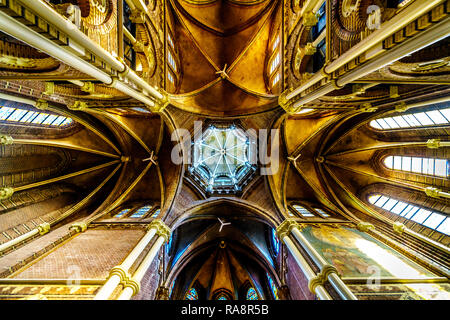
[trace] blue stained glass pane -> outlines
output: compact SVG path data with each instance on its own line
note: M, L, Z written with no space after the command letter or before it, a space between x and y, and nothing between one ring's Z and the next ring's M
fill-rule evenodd
M129 217L133 218L140 218L146 214L152 207L153 206L148 205L140 208L134 213Z
M246 300L259 300L258 297L258 296L255 289L253 288L249 288L246 295Z
M274 229L272 229L272 239L273 248L276 256L277 255L278 255L280 247L279 240Z
M72 123L73 120L71 118L67 118L61 125L62 126L68 125Z
M279 299L278 295L278 291L273 280L268 273L267 275L266 273L269 282L270 288L275 299L277 300Z
M130 209L125 209L121 211L116 215L113 217L118 218L122 217L122 216L130 211Z
M377 194L377 195L369 197L369 202L385 210L400 216L406 219L411 220L419 224L438 231L442 233L448 234L448 223L446 226L440 227L445 222L446 216L442 214L416 206L388 197ZM379 199L386 199L382 201L376 200L374 203L375 197L379 197ZM396 204L392 206L393 202Z
M60 116L51 124L57 126L58 126L62 124L62 122L66 120L66 117L62 116Z
M301 206L297 205L293 205L293 208L299 213L303 216L306 217L313 217L314 215L305 208Z
M40 113L36 112L29 111L21 120L21 122L28 123L32 121L32 120Z
M16 108L2 107L0 109L0 120L5 120L15 109Z
M195 288L191 288L187 293L186 295L186 299L184 300L198 300L198 294Z
M152 218L156 218L159 214L160 213L160 209L158 209L153 213Z
M222 296L219 296L217 300L228 300L224 295L220 295Z
M10 121L18 121L29 111L27 110L16 109L8 118L7 120Z
M49 114L41 113L32 121L32 123L41 124L45 119L48 115Z
M49 126L60 126L70 124L73 120L67 117L38 112L25 109L5 107L0 107L0 120L25 123L42 124Z
M54 115L50 115L45 119L46 120L42 122L42 124L49 125L59 116Z

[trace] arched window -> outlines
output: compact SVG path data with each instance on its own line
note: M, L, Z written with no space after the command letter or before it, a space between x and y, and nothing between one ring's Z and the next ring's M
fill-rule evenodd
M166 246L166 251L169 256L170 254L169 255L171 247L172 246L173 234L171 234L169 240L169 241Z
M329 217L330 215L323 210L319 208L314 208L314 210L318 212L321 216L325 217Z
M252 287L250 287L247 291L246 296L246 300L259 300L258 294L257 294L256 290Z
M448 177L450 172L449 167L449 161L445 159L424 158L420 157L398 156L388 156L383 160L386 167L390 169L398 170L442 177Z
M154 218L156 218L160 213L160 208L156 209L158 210L154 210L156 211L153 213L151 217Z
M299 205L295 204L291 206L297 211L297 213L304 217L314 217L314 213L313 215L309 210Z
M192 288L186 293L185 300L198 300L198 294L196 289L194 288Z
M280 67L282 59L281 40L281 36L278 31L276 37L272 39L272 43L270 47L270 55L267 72L269 81L269 87L273 88L280 82L281 78L281 74Z
M130 217L131 218L142 218L152 207L151 205L148 205L144 206L135 211Z
M268 280L271 291L275 300L277 300L279 299L278 295L278 291L276 286L273 280L269 274L267 272L266 276L267 275Z
M370 126L376 129L383 130L400 129L405 128L439 126L446 125L450 125L450 108L433 108L435 109L423 112L418 112L401 115L393 117L389 117L381 118L374 120L370 121Z
M13 123L17 123L30 124L42 126L57 127L65 127L71 124L73 121L72 119L64 116L28 110L29 109L14 108L2 106L0 108L0 120L9 122Z
M176 58L176 52L175 43L174 43L170 28L167 31L167 63L168 61L167 76L168 80L172 83L173 86L176 86L176 81L179 68Z
M222 294L218 296L217 299L218 300L228 300L228 299L225 294Z
M279 239L278 238L275 229L272 229L271 235L273 250L276 256L277 255L278 255L280 247Z
M127 208L128 209L124 209L119 212L119 213L114 216L115 218L119 218L123 216L128 213L131 209Z
M450 236L450 219L446 215L405 202L380 194L370 195L368 199L371 204L409 220L411 220L424 226Z

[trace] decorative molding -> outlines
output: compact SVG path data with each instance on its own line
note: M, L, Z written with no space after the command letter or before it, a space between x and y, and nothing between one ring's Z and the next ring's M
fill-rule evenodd
M164 237L166 242L169 240L171 234L171 230L163 221L159 219L155 219L148 225L147 230L149 230L152 228L157 229L156 234L160 236Z
M293 219L287 218L289 219L286 219L278 226L276 230L278 238L282 240L285 236L288 236L293 228L297 228L300 230L303 228Z
M357 224L357 228L359 231L366 232L370 230L371 229L375 229L375 228L372 224L367 222L362 222L362 221Z
M38 230L40 235L43 235L49 232L50 230L50 224L46 222L44 223L43 223L37 226L37 230Z
M0 134L0 145L10 145L14 143L14 141L12 137L8 135Z
M10 187L2 187L4 188L0 188L0 200L4 200L8 199L13 195L14 191L14 189Z

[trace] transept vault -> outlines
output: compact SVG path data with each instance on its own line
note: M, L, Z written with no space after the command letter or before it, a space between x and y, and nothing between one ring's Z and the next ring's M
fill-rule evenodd
M450 1L438 0L85 0L0 0L0 300L387 300L450 299L450 151L450 58L449 53Z

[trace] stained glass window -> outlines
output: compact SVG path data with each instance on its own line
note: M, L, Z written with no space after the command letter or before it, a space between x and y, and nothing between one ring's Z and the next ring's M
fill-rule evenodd
M272 81L272 86L274 86L280 81L281 77L281 76L280 72L277 72Z
M156 210L155 211L152 215L152 216L150 217L155 218L160 214L160 209L159 208Z
M71 118L45 113L33 111L25 109L6 107L1 106L0 109L0 120L12 122L23 123L30 123L54 127L63 127L69 125L74 121Z
M253 172L256 170L256 166L252 165L254 152L251 146L254 146L247 135L242 130L232 125L226 127L221 127L211 126L203 133L202 137L195 142L193 149L193 164L189 171L194 175L194 179L202 184L206 191L219 193L223 192L230 193L234 193L241 190L242 185L251 177Z
M170 72L169 70L167 75L170 82L174 84L175 82L174 78L171 71Z
M246 296L246 300L259 300L256 290L252 287L248 289Z
M147 206L142 207L137 210L129 217L133 218L142 218L152 207L151 205L147 205Z
M223 294L222 294L216 299L219 300L228 300L227 297Z
M192 288L187 292L185 300L198 300L198 294L196 289L194 288Z
M282 53L278 52L272 61L270 70L270 74L272 74L279 65L281 61L281 54Z
M370 122L370 126L377 129L384 130L417 127L422 127L437 126L446 125L450 124L450 109L447 104L447 106L443 108L436 108L423 112L418 112L400 115L400 116L380 118Z
M171 297L174 287L175 283L175 281L172 281L171 285L169 289L169 297Z
M398 156L387 156L384 160L384 164L390 169L405 171L429 175L444 177L448 177L450 172L450 164L448 160L444 159L424 158L420 157Z
M278 255L280 247L279 239L278 238L275 229L272 229L272 239L273 249L275 253L275 255Z
M270 288L272 292L274 299L278 300L279 299L278 295L278 291L276 286L273 280L269 274L266 274L268 279Z
M380 194L370 195L368 199L370 203L380 208L400 216L406 219L411 220L427 227L445 234L450 235L450 219L442 213L440 213L405 202Z
M295 205L292 206L298 213L304 217L314 217L314 213L313 215L310 211L303 207L295 204Z
M168 61L170 65L173 69L175 71L177 71L177 68L175 60L170 50L168 50Z
M126 209L122 210L117 214L113 217L118 218L119 218L128 213L131 209Z
M329 214L328 214L324 211L323 210L318 208L314 208L321 216L325 217L329 217Z

